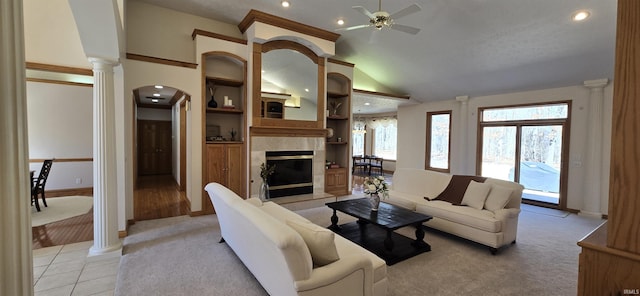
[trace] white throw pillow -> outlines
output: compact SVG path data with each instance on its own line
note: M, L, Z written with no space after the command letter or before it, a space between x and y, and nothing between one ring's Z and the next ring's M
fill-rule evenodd
M321 266L326 265L338 260L339 258L335 244L334 237L334 233L331 231L309 222L302 222L287 220L286 223L293 229L298 232L305 242L310 252L314 266Z
M479 210L483 209L484 204L491 189L491 184L483 183L478 182L471 180L466 190L460 205L466 205Z
M510 199L513 190L507 187L493 184L490 192L484 204L484 208L493 212L504 208Z

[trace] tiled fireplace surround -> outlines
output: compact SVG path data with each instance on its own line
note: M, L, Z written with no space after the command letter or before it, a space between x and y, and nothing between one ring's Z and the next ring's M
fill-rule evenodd
M266 162L265 151L313 151L313 196L324 196L325 152L325 138L321 137L269 137L255 136L251 138L251 167L250 178L252 181L250 187L251 193L251 197L257 197L261 183L260 172L260 165Z

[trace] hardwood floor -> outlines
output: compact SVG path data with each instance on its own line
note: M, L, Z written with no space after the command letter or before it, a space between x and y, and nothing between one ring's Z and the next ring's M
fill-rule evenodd
M93 209L86 214L40 226L32 227L32 248L36 249L53 246L73 243L93 240Z
M136 190L134 190L134 219L138 221L143 220L158 219L188 214L188 204L186 200L185 192L179 192L177 185L171 175L162 175L160 176L142 176L138 178L138 185ZM60 221L31 228L33 237L32 244L33 249L93 240L93 210L88 213Z
M134 194L134 218L136 221L156 219L185 215L189 213L188 205L185 192L180 192L178 186L171 175L161 175L159 176L142 176L138 177L138 185Z

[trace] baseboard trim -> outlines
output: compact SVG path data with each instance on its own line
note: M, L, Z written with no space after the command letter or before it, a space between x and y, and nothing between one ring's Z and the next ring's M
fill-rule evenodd
M210 214L212 214L204 211L190 211L189 214L189 216L194 217L198 216L202 216Z
M88 196L93 196L93 187L87 187L83 188L74 188L66 189L46 190L45 193L47 198L52 197L73 196L73 195Z
M121 231L119 231L119 238L123 238L127 236L128 236L128 234L130 226L135 224L135 220L131 219L130 218L127 222L126 229Z

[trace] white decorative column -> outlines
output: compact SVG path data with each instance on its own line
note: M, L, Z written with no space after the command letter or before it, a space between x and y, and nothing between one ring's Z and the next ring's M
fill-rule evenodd
M2 0L0 4L0 74L0 162L0 228L0 295L33 295L32 239L31 230L30 185L28 160L29 156L28 151L27 107L26 98L23 17L22 0Z
M117 177L116 173L117 163L116 159L115 128L114 68L119 62L98 58L88 58L93 66L94 77L93 94L93 125L94 193L94 243L89 252L89 256L106 255L121 255L122 245L118 237L117 210Z
M460 108L459 129L457 132L459 141L459 148L457 149L459 153L458 162L458 174L468 174L469 167L467 169L468 161L468 119L469 115L468 110L468 104L469 96L457 96L456 99L460 104Z
M588 134L587 146L586 179L584 183L586 187L584 194L584 204L580 214L587 216L602 217L600 198L601 200L602 166L602 159L603 145L602 147L604 109L603 111L604 88L608 83L608 79L593 80L585 81L584 86L590 89L589 101Z

